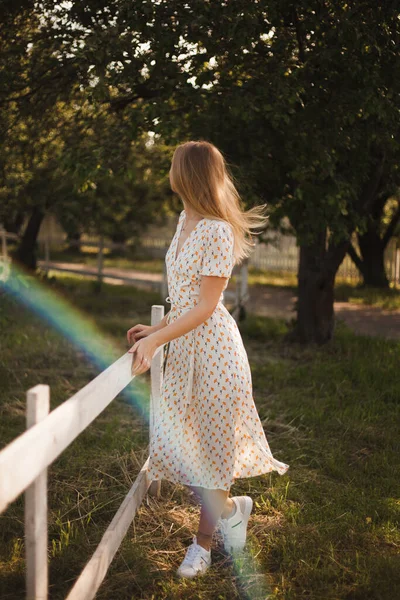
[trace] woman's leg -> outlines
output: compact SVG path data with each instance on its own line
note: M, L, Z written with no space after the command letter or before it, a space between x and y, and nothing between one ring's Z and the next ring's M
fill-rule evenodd
M211 547L212 536L219 518L228 516L232 511L234 505L233 501L229 498L229 490L222 490L220 489L212 490L195 486L189 486L192 490L197 498L201 501L201 510L198 531L196 535L197 542L207 550Z
M226 517L230 516L233 511L234 506L234 502L232 500L228 495L222 514L221 513L222 518L226 518ZM202 504L203 492L204 488L197 486L187 486L194 494L198 504Z
M202 494L203 488L202 488L198 486L187 486L193 493L195 497L198 504L201 504L202 500Z

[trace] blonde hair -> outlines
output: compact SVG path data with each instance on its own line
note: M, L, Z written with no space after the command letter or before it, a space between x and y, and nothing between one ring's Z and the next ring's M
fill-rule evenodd
M256 244L249 239L255 234L252 230L265 226L268 219L264 212L267 205L258 205L246 211L242 206L242 202L234 183L234 178L228 169L226 161L220 150L210 143L205 141L190 141L177 146L173 155L170 173L170 178L172 190L179 195L183 202L204 218L218 219L226 221L231 225L235 237L234 251L235 265L239 263L250 255Z

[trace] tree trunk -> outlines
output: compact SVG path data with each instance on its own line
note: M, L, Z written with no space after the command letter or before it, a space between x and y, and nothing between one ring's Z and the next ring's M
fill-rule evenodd
M398 201L398 207L394 212L384 234L381 234L385 205L387 200L390 196L382 195L378 195L370 215L368 215L368 221L367 228L364 234L358 234L358 243L360 251L360 255L358 255L354 247L350 246L349 251L350 256L363 278L363 284L368 286L386 289L390 287L389 281L386 273L384 257L386 248L391 239L395 233L400 220L400 201Z
M318 265L320 257L316 256L314 246L300 248L300 258L298 276L298 289L297 322L295 329L295 337L302 343L315 342L321 344L327 342L332 338L334 327L334 276L323 271L322 264Z
M111 255L114 257L122 257L126 256L126 252L127 234L124 232L115 232L110 236L111 238L112 243L125 245L125 248L121 247L111 249Z
M36 253L37 247L36 248L37 237L44 217L44 213L39 208L35 207L32 212L22 238L15 257L26 267L31 270L35 270L37 266L37 257Z
M338 245L328 249L326 247L326 233L322 233L316 242L308 246L301 246L298 274L297 320L293 330L289 335L289 339L303 343L312 343L323 344L331 340L333 336L335 322L334 309L334 287L336 273L346 253L349 242L342 242Z
M384 258L385 248L380 237L373 227L362 235L358 235L358 240L361 256L361 263L359 267L362 275L364 285L380 288L389 288L389 282L385 271Z
M68 233L67 237L68 249L69 252L79 254L81 250L81 232L75 232L71 233Z
M23 224L25 216L23 212L18 212L17 214L12 217L13 218L7 217L5 218L3 223L6 231L10 232L8 233L13 233L18 235Z
M112 242L114 243L118 243L125 244L128 236L125 232L117 232L119 231L115 232L110 236Z

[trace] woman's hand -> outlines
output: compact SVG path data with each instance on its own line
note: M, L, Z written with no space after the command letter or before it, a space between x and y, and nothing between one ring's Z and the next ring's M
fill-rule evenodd
M131 372L133 376L140 375L149 369L151 365L151 361L159 345L154 334L150 334L142 339L137 340L133 346L128 351L128 353L137 353L133 360Z
M138 340L148 336L153 333L159 329L159 325L153 326L149 326L141 324L137 324L131 328L127 332L127 339L129 344L137 341Z

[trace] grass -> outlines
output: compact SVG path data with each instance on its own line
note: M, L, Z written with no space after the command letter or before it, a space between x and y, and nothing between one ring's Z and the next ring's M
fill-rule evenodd
M233 495L251 494L255 502L248 538L248 552L242 559L233 561L215 546L210 575L198 581L179 581L174 574L196 529L198 509L184 487L163 481L161 499L150 498L142 505L96 597L101 600L161 599L231 600L240 599L390 600L400 596L400 476L399 441L400 373L398 366L400 343L354 335L342 325L337 327L335 340L325 347L304 347L285 344L286 322L249 315L240 327L250 362L256 404L274 455L291 466L283 478L276 473L237 481L232 490ZM50 598L57 600L65 597L88 560L146 458L147 428L143 418L130 403L128 395L121 394L49 469L49 524ZM14 301L1 298L1 310L0 391L0 437L2 447L25 429L25 391L40 381L51 385L51 409L66 399L97 374L84 355L41 320L18 307ZM125 331L135 322L149 323L150 305L161 301L158 295L128 287L105 285L100 295L89 281L58 276L51 285L96 321L106 337L113 336L122 353L126 350ZM0 597L4 600L24 599L23 496L0 515Z
M335 295L336 301L348 302L354 304L364 305L377 307L386 310L400 310L400 289L391 288L384 290L368 287L361 287L343 283L343 284L336 286Z

